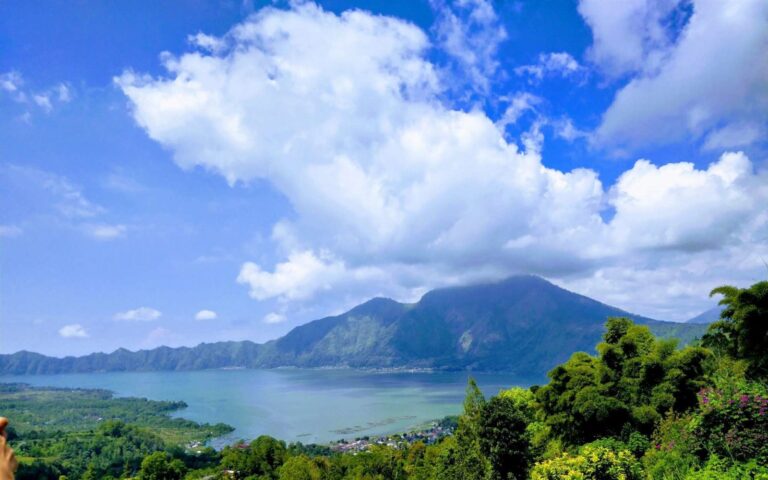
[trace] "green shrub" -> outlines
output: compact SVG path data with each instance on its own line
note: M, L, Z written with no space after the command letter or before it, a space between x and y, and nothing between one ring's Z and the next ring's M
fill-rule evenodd
M606 447L587 445L581 449L579 455L573 455L566 453L557 458L537 463L531 473L532 480L639 480L644 478L642 467L636 458L627 449L616 452Z
M768 464L768 393L764 386L753 383L744 385L740 391L730 393L718 389L710 388L703 389L699 394L700 409L694 434L700 441L701 449L724 458L731 458L742 463L754 459L761 464Z
M694 453L698 448L698 442L693 431L696 419L692 414L684 416L669 414L658 425L651 442L651 447L642 459L649 478L655 480L684 480L689 472L699 465L699 459Z
M648 478L652 480L685 480L690 472L698 467L698 458L688 452L681 450L659 450L648 452L644 458L645 469L647 473Z
M700 470L691 472L685 477L685 480L768 480L768 467L758 465L756 461L753 460L747 463L739 463L733 464L718 457L713 455L708 461L704 468Z

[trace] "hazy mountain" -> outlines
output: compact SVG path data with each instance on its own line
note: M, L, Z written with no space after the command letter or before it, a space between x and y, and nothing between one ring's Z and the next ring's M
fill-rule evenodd
M132 352L122 349L109 354L100 353L79 357L54 358L28 352L0 356L0 373L24 374L107 371L182 370L235 367L266 368L285 366L316 367L413 368L460 369L508 371L531 376L540 376L578 350L591 351L601 336L605 320L611 316L626 316L648 326L658 335L688 341L704 333L706 325L663 322L635 315L560 288L538 277L519 276L495 283L435 290L426 294L417 304L404 304L385 298L373 299L341 315L320 319L295 328L283 337L260 345L252 342L222 342L189 348L161 348Z
M722 310L722 306L715 306L690 319L686 321L686 323L693 324L709 324L720 319L720 315Z

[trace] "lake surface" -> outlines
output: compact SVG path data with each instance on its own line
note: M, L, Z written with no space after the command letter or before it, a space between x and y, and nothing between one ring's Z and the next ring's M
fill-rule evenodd
M143 397L156 400L183 400L190 406L174 414L194 421L214 423L223 422L236 427L235 432L217 441L219 445L241 439L250 439L265 434L287 441L300 441L304 443L324 443L344 438L403 432L429 421L461 412L469 372L412 373L385 373L345 370L278 369L274 370L211 370L187 372L148 372L16 376L0 376L0 382L22 382L37 386L100 388L111 390L118 396ZM512 386L527 386L537 382L506 374L473 374L486 396Z

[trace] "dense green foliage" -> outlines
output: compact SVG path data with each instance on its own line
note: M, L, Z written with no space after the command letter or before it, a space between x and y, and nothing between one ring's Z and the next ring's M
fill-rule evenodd
M687 347L678 351L673 340L656 340L646 326L639 326L624 318L611 318L607 324L603 342L598 345L599 356L595 357L582 353L575 353L569 361L550 372L551 383L537 390L537 396L552 432L570 444L577 444L608 436L619 436L627 430L650 434L656 424L667 411L684 411L696 405L696 394L705 384L704 363L710 353L701 347Z
M138 476L140 480L179 480L183 478L186 468L184 464L181 460L172 458L167 452L157 451L145 457L141 463L141 467Z
M193 348L161 348L135 352L121 349L109 354L99 353L76 358L59 359L28 352L0 356L0 373L29 374L107 371L187 370L233 367L251 368L344 366L374 368L414 368L492 370L513 372L532 380L541 381L549 369L562 362L574 351L591 351L601 335L606 317L623 316L648 326L654 334L687 342L701 336L706 329L705 325L662 322L634 315L562 289L538 277L518 276L497 283L437 290L427 293L417 304L409 305L382 298L373 299L341 315L317 320L295 328L282 338L261 345L250 342L224 342L200 345Z
M0 384L0 411L5 416L13 419L14 429L29 441L42 442L47 438L70 432L77 432L93 429L110 419L149 428L164 441L177 444L206 440L232 431L231 427L223 424L203 425L181 418L172 418L167 414L186 407L185 402L156 401L138 398L115 398L111 392L105 390L87 389L60 389L48 387L42 388L33 387L23 384Z
M17 449L21 455L38 457L38 464L25 465L23 462L18 475L19 479L42 477L40 467L45 466L45 473L56 472L66 473L69 478L100 479L105 478L117 478L137 472L145 456L164 448L163 440L148 431L116 421L108 421L103 423L95 430L86 434L66 434L62 437L35 441L31 444L17 441ZM56 474L46 478L59 478Z
M22 479L55 478L65 474L70 478L118 478L135 474L148 454L165 450L174 451L178 457L187 456L183 449L170 449L170 445L185 445L220 436L233 430L224 424L202 425L180 418L172 418L167 414L187 406L182 402L165 402L134 398L114 398L111 392L100 390L37 388L22 384L0 384L0 414L13 419L13 429L9 435L22 462L18 477ZM205 464L212 454L211 449L198 449L199 453L193 455L187 463L193 466Z
M528 389L513 388L486 399L473 380L468 385L463 414L459 416L454 434L428 445L420 441L393 446L377 445L352 453L336 453L323 446L289 445L267 436L228 447L219 453L207 448L196 452L173 445L148 429L108 420L85 432L71 428L56 438L22 424L11 434L24 462L18 478L85 478L303 480L555 480L705 480L768 479L768 389L763 372L768 351L756 351L758 342L745 338L745 331L758 334L768 321L763 303L763 283L748 289L717 289L725 296L723 320L712 325L705 346L678 347L674 341L657 339L648 328L624 318L609 318L595 356L579 352L551 371L549 384ZM160 404L155 406L163 412L173 406Z
M714 289L712 295L719 294L723 296L720 305L724 306L721 316L721 320L713 324L704 338L704 344L719 353L748 362L748 376L758 379L768 380L768 323L768 280L754 284L751 288L741 289L730 286L725 286Z
M524 478L532 459L530 441L530 435L527 430L530 420L523 409L518 406L512 398L500 395L492 398L485 405L479 420L478 434L480 441L481 451L490 463L492 472L491 477L495 480L505 480L510 477L519 478Z
M253 476L266 479L277 479L277 472L281 465L285 462L287 455L286 445L282 442L267 436L261 436L248 445L237 445L225 448L222 454L221 464L224 468L233 472L233 477L238 480Z
M599 480L639 480L643 478L642 468L639 461L627 450L615 451L605 447L587 445L579 450L578 454L570 454L566 452L555 458L538 463L533 470L531 477L534 480L556 480L560 479Z

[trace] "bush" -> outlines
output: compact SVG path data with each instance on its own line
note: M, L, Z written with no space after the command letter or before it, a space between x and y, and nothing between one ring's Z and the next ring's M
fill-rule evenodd
M536 464L531 473L532 480L559 480L563 479L584 480L639 480L644 478L641 466L635 457L627 450L616 452L605 447L588 445L581 449L579 455L572 455L565 453L557 458Z
M757 480L768 480L768 468L760 465L754 460L747 463L741 463L733 464L723 460L716 456L712 456L703 469L689 473L684 480L742 480L746 479Z
M716 455L742 462L754 459L761 464L768 464L768 393L764 387L758 384L745 384L740 391L731 393L711 388L704 389L699 393L700 411L694 434L700 440L701 449Z
M689 472L699 465L699 459L693 452L698 451L698 442L693 431L697 419L692 415L683 416L670 414L659 423L653 436L651 448L645 454L643 461L649 478L656 480L684 480Z
M648 479L654 480L684 480L688 478L689 473L695 470L698 466L698 459L694 456L685 451L677 450L668 451L664 450L649 452L644 459Z

